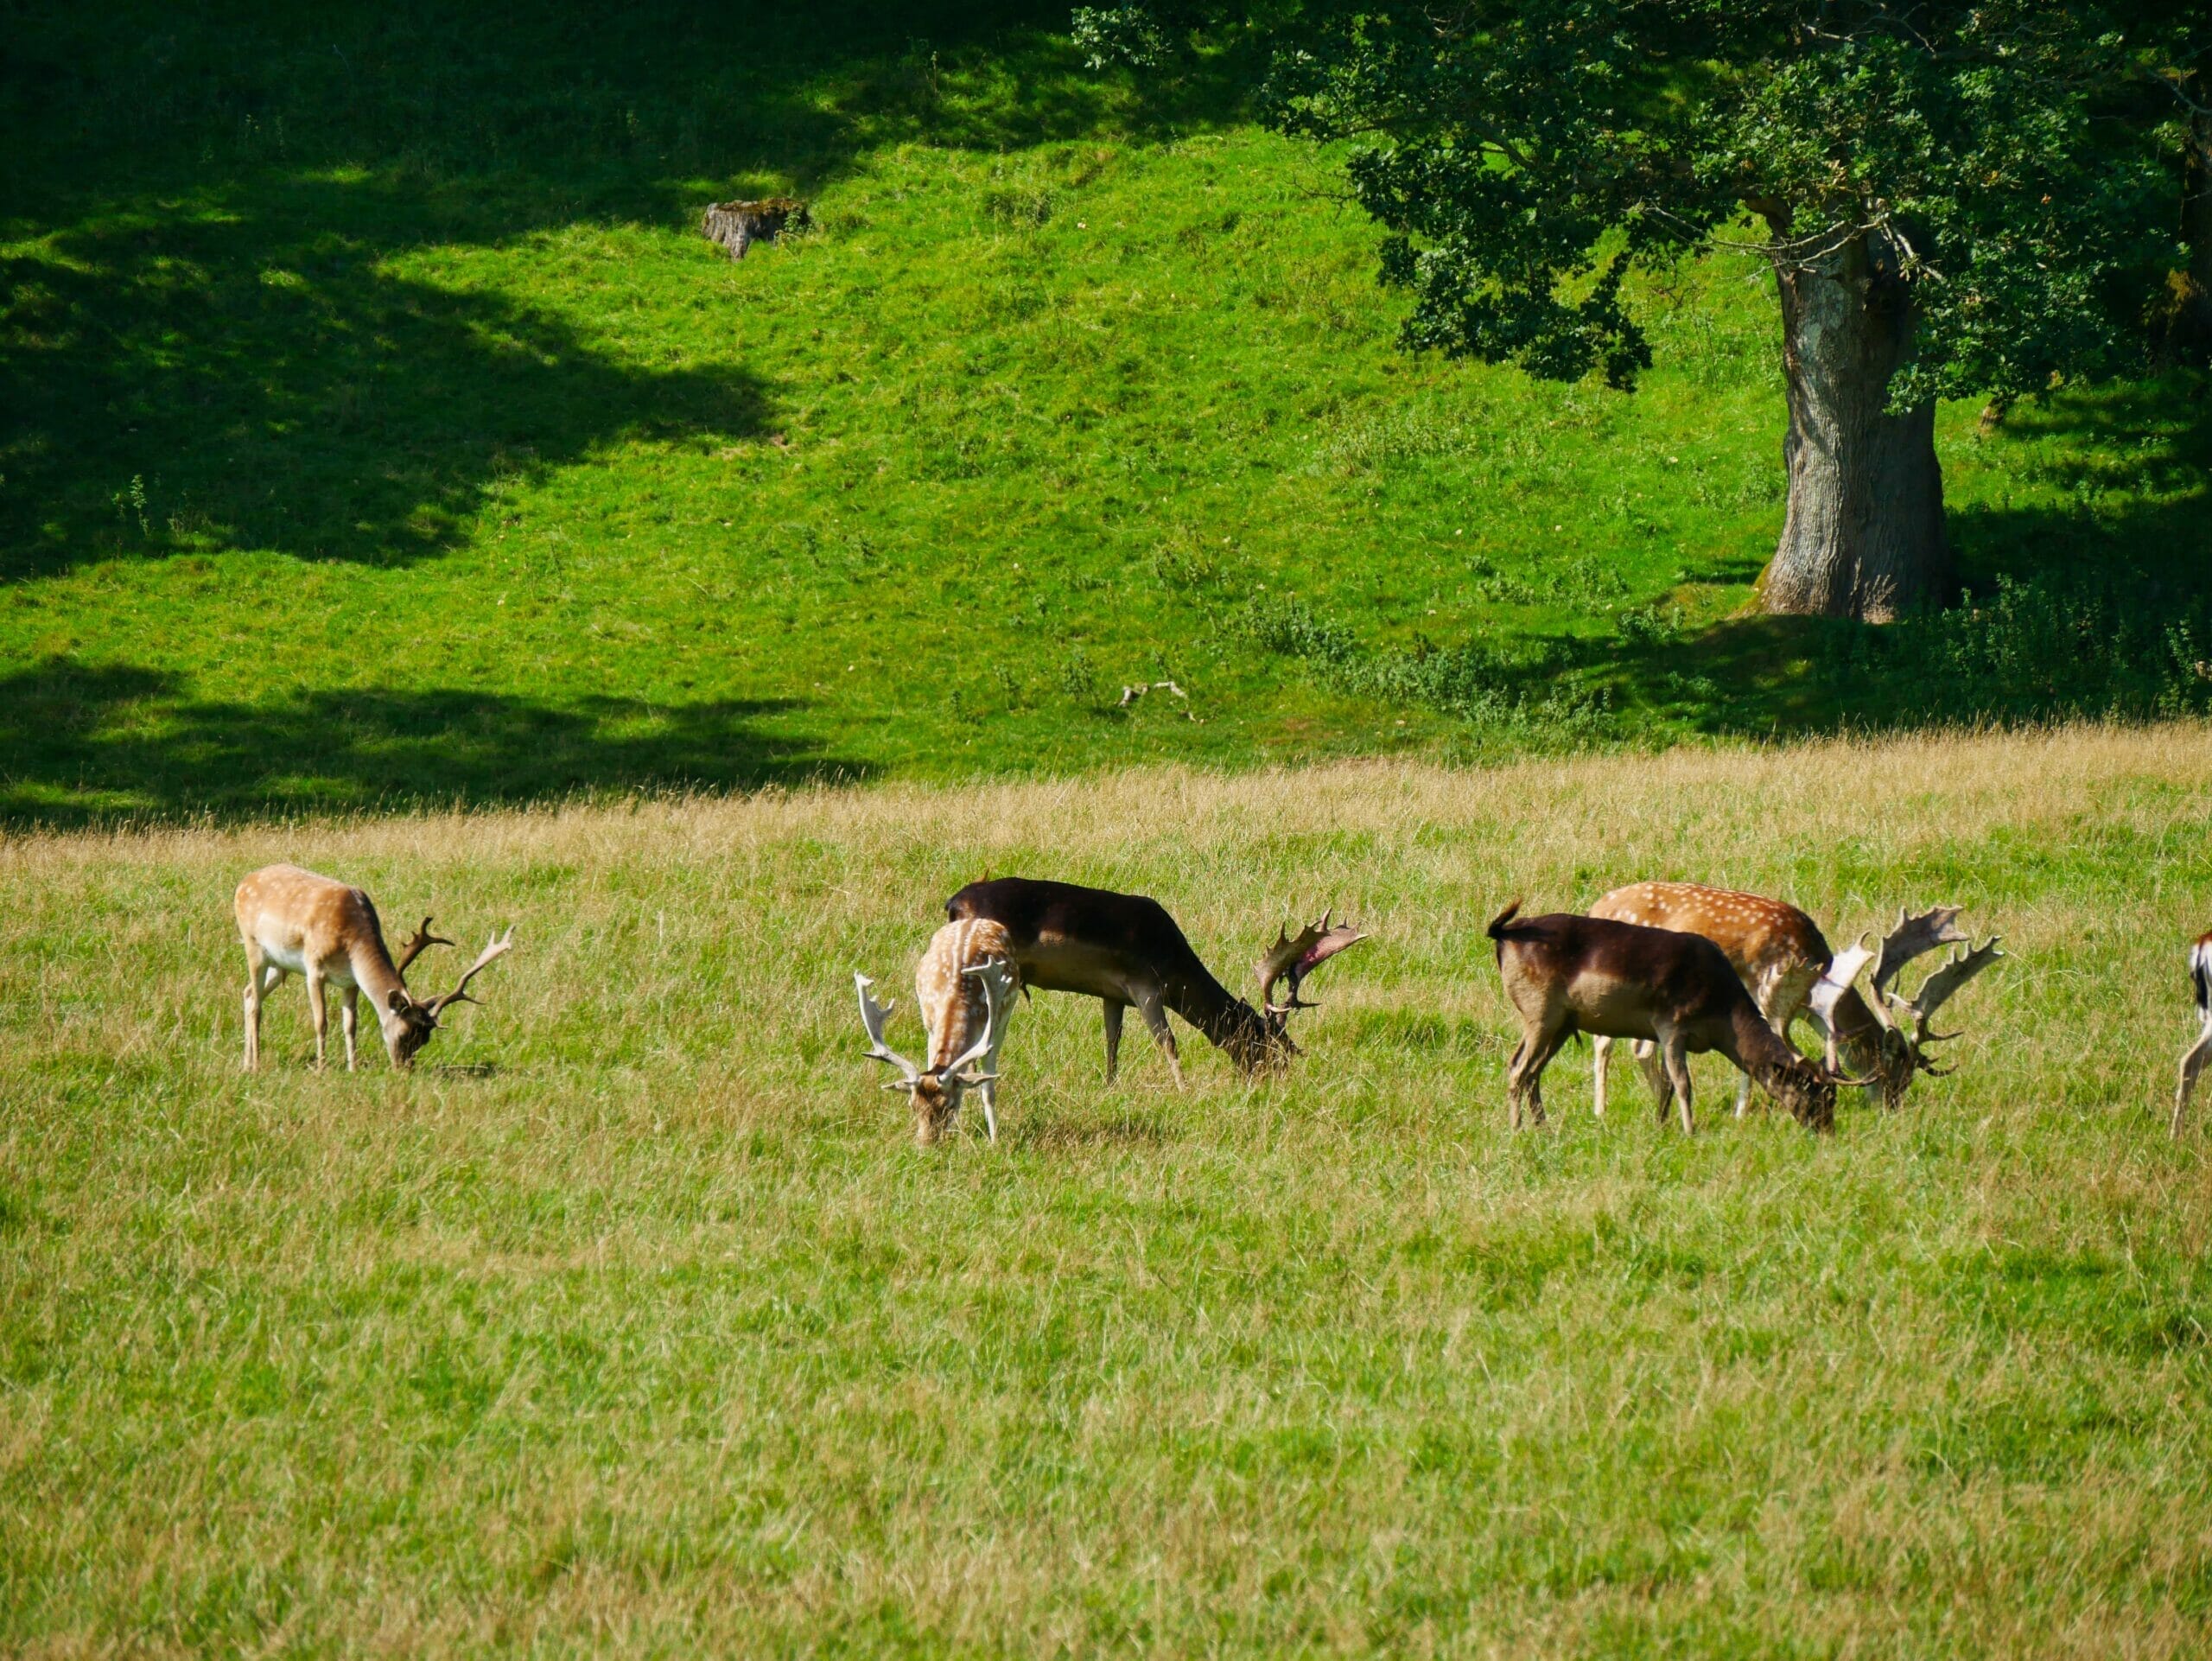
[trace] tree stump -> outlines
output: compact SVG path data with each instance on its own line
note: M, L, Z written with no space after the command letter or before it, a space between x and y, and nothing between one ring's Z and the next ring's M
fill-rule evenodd
M770 198L753 200L734 200L713 204L705 210L701 225L702 234L726 249L732 259L742 259L753 241L775 241L786 231L804 230L811 225L807 203L791 198Z

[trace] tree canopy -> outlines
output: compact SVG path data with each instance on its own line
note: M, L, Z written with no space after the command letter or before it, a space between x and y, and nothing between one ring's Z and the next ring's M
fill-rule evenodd
M1274 125L1319 139L1354 141L1346 171L1355 198L1386 230L1381 274L1412 295L1405 343L1570 379L1597 371L1624 389L1653 360L1624 286L1630 271L1722 245L1761 257L1777 272L1790 393L1790 516L1777 563L1792 572L1769 596L1775 608L1884 617L1939 595L1949 579L1930 417L1937 397L2036 395L2063 378L2102 375L2141 365L2168 270L2184 266L2180 167L2205 90L2196 68L2206 25L2177 10L2148 3L1989 0L1960 5L1871 0L1430 0L1414 6L1262 0L1256 9L1120 7L1078 13L1078 29L1096 60L1158 61L1173 37L1211 22L1260 35L1270 66L1260 93Z
M1872 238L1911 287L1919 319L1917 350L1890 391L1897 405L1936 395L2033 393L2056 375L2104 372L2127 363L2138 343L2145 275L2180 260L2171 167L2183 105L2164 91L2181 54L2183 25L2126 27L2107 8L2012 0L1949 7L1791 0L1478 0L1406 10L1313 9L1285 20L1266 96L1280 124L1319 137L1370 137L1348 169L1357 200L1389 230L1383 273L1414 295L1408 343L1576 378L1597 366L1618 385L1649 363L1649 345L1620 299L1630 267L1732 239L1778 260L1806 259L1855 236ZM1748 209L1758 229L1732 237Z

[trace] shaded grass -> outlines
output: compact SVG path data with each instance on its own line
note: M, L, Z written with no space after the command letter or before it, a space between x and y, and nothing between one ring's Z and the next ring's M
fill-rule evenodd
M2146 692L2118 668L2148 661L2135 634L2108 628L2056 686L2006 687L1977 667L1930 689L1919 639L1737 620L1783 511L1773 300L1756 272L1715 262L1639 291L1661 364L1634 398L1398 355L1366 223L1333 201L1331 162L1241 122L1230 64L1134 85L1083 73L1057 8L629 9L620 22L556 6L449 16L427 9L237 6L193 13L34 10L11 35L0 130L20 161L0 187L0 667L18 717L0 739L0 813L16 824L261 811L853 775L1043 775L1164 760L1223 766L1401 750L1468 760L1521 750L2005 716L2202 708L2212 685L2169 665ZM2145 627L2206 612L2208 442L2200 385L2178 381L2069 394L1982 437L1963 407L1942 417L1949 499L1968 586L2092 578ZM771 189L813 197L820 233L732 265L695 232L705 200ZM1287 596L1344 636L1371 673L1324 674L1233 623ZM1434 697L1395 665L1432 651L1460 653L1496 700ZM1170 677L1192 703L1118 706L1122 686ZM493 737L450 742L456 710L474 699ZM730 725L726 761L695 737Z
M1221 779L1178 770L946 792L909 787L390 821L15 838L0 854L0 1647L18 1650L1033 1651L2196 1654L2211 1620L2203 1132L2168 1142L2160 1116L2186 1026L2180 945L2212 912L2212 734L2176 727L1530 763L1471 773L1383 763ZM1548 1134L1503 1130L1508 1021L1479 926L1506 897L1568 906L1636 875L1700 877L1792 896L1840 938L1910 902L1960 901L2013 956L1961 997L1960 1073L1816 1140L1777 1117L1726 1120L1722 1072L1701 1066L1700 1136L1660 1134L1630 1085L1609 1123L1582 1113L1581 1054L1560 1059ZM1141 1046L1107 1089L1095 1006L1043 996L1015 1015L999 1147L965 1138L925 1155L859 1055L849 971L901 983L947 892L984 870L1045 872L1157 893L1226 974L1286 916L1337 901L1375 936L1327 971L1292 1076L1250 1088L1193 1038L1185 1095ZM313 1075L296 987L272 1007L263 1075L240 1078L229 888L244 869L282 856L365 881L390 915L433 911L459 938L513 920L518 948L414 1074Z

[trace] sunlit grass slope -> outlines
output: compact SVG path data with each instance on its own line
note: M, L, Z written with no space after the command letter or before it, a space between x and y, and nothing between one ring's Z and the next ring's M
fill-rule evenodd
M2208 438L2185 386L2076 395L1980 436L1971 407L1944 413L1948 488L1970 582L2069 571L2133 582L2118 610L1886 651L1854 633L1732 624L1781 522L1781 418L1772 297L1756 268L1722 258L1638 291L1659 363L1634 396L1398 353L1396 302L1375 285L1375 231L1341 201L1333 159L1262 134L1239 111L1227 67L1134 83L1088 75L1063 35L1065 7L626 9L621 21L556 5L454 19L404 9L238 7L189 16L57 10L25 21L0 118L14 154L0 224L0 811L18 823L415 800L492 802L690 783L1062 773L1147 760L1230 764L1405 749L1446 755L2107 704L2106 670L2147 677L2137 704L2191 707L2206 640L2163 632L2206 605ZM705 201L775 188L812 198L818 232L734 265L696 233ZM1186 691L1121 704L1123 686L1167 678Z
M1402 1653L2202 1655L2212 1634L2208 1123L2170 1142L2163 1114L2186 1028L2182 943L2212 920L2212 731L2191 726L1434 769L1398 761L1224 777L1165 768L1073 782L880 790L276 828L29 837L0 853L0 1651L27 1655L200 1652ZM1728 1120L1721 1072L1700 1069L1706 1123L1694 1141L1656 1130L1634 1088L1607 1122L1589 1118L1581 1051L1556 1064L1548 1132L1506 1134L1500 1072L1512 1038L1480 926L1506 898L1570 906L1634 875L1695 876L1795 897L1844 939L1910 902L1957 901L2012 954L1957 1002L1959 1069L1885 1118L1852 1106L1827 1140L1773 1117ZM1045 995L1015 1015L998 1147L971 1136L922 1154L861 1051L851 971L901 985L947 892L982 872L1046 872L1155 893L1227 976L1285 919L1335 902L1375 936L1326 971L1291 1075L1250 1088L1193 1038L1185 1095L1140 1043L1104 1086L1096 1006ZM239 960L227 900L238 873L283 856L365 881L390 920L429 913L464 943L512 920L518 945L415 1073L312 1074L296 981L272 1010L263 1075L237 1074Z

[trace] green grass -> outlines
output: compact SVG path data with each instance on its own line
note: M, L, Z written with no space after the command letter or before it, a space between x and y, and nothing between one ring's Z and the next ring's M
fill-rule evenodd
M2167 1140L2171 1068L2188 1034L2181 944L2212 915L2212 731L2199 723L2134 732L1535 762L1484 774L1377 764L1231 778L1164 770L1091 780L157 833L22 837L0 853L0 1623L6 1653L1039 1654L2202 1655L2212 1639L2212 1191L2204 1121ZM1830 1139L1772 1116L1727 1118L1726 1070L1700 1062L1699 1136L1661 1131L1625 1074L1607 1122L1588 1117L1585 1050L1555 1063L1548 1132L1504 1130L1502 1067L1514 1036L1480 926L1506 897L1567 906L1636 875L1700 875L1796 897L1841 938L1910 902L1959 901L2012 955L1957 1000L1959 1069L1886 1117L1847 1104ZM1254 1088L1187 1034L1185 1094L1137 1036L1106 1087L1096 1004L1042 995L1014 1017L996 1148L971 1134L925 1154L861 1052L850 971L901 990L944 893L983 870L1047 870L1157 893L1228 974L1288 914L1336 901L1374 935L1319 977L1294 1072ZM413 1074L313 1072L297 982L271 1001L262 1074L239 1076L236 876L283 856L365 881L389 919L429 912L465 944L512 920L518 943Z
M2212 532L2202 386L2176 381L2069 394L1982 437L1966 407L1943 412L1949 502L1970 587L2028 583L2031 600L1894 635L1733 620L1780 524L1780 419L1772 299L1754 269L1718 259L1643 293L1661 365L1634 397L1398 354L1395 302L1374 285L1374 232L1337 200L1330 159L1259 132L1237 111L1233 62L1135 87L1083 73L1054 6L823 11L783 23L628 8L619 23L542 6L462 22L387 7L33 13L20 22L0 122L13 156L0 223L0 815L38 824L858 778L1048 774L1163 760L1226 766L1370 752L1446 756L2002 715L2199 710L2212 697ZM773 188L814 199L819 233L732 265L695 232L704 201ZM1191 694L1118 707L1122 685L1163 678Z

